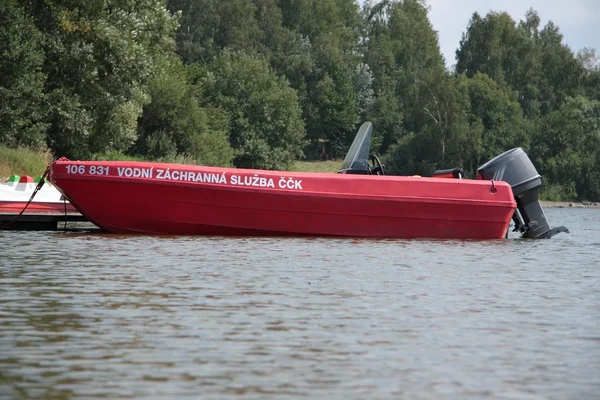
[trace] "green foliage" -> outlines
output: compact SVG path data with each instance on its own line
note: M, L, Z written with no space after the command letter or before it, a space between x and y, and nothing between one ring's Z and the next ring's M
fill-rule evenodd
M316 49L322 48L332 50L334 56L340 56L344 53L351 51L357 47L359 38L359 30L362 24L357 3L352 0L279 0L279 4L282 10L283 20L283 26L298 32L309 39Z
M573 199L573 197L571 185L563 186L564 185L553 184L545 181L542 186L540 192L540 199L547 201L561 202L565 199Z
M483 129L478 148L470 149L474 157L475 165L480 165L499 154L511 148L518 147L523 147L525 151L529 151L529 141L531 129L531 125L523 116L522 110L516 99L512 99L507 91L502 89L495 81L485 74L477 73L470 79L461 81L468 94L470 103L470 115L469 119L471 124L481 125Z
M474 118L469 118L471 106L468 89L468 80L463 76L456 77L445 76L438 86L429 92L429 104L423 109L429 117L421 131L417 134L412 132L401 137L396 143L392 145L384 158L390 172L401 174L409 174L430 175L434 170L452 167L463 167L473 170L473 155L480 151L483 132L483 127L480 121Z
M382 154L388 151L388 149L399 141L406 133L404 126L402 106L399 99L394 94L379 94L375 99L374 103L368 113L365 119L371 121L375 129L376 133L373 137L372 142L372 152Z
M128 149L136 139L137 121L148 98L145 85L157 70L157 62L175 49L173 37L177 26L176 18L167 11L161 0L141 0L132 5L125 3L96 1L74 5L66 0L33 4L39 27L46 35L45 46L46 59L44 69L48 77L46 88L51 98L51 125L47 132L49 143L58 153L77 158L88 158L94 153Z
M432 28L427 16L427 10L422 2L415 0L380 2L374 6L366 5L364 12L367 23L368 40L365 47L365 58L373 72L374 80L374 89L377 99L371 113L367 113L367 118L383 125L379 127L383 135L379 150L384 152L408 132L420 132L425 126L435 123L427 111L435 107L435 98L439 95L438 90L439 82L444 80L445 71L436 33Z
M353 74L342 64L333 62L314 76L315 81L310 85L308 93L308 103L305 109L305 116L307 120L307 127L312 144L316 147L321 143L327 143L329 147L324 150L328 157L341 157L349 147L354 136L354 128L359 120L358 98L353 85Z
M456 54L457 58L456 71L460 73L465 72L469 78L477 72L485 73L497 82L512 83L510 78L514 75L507 77L507 70L520 62L518 58L520 51L514 51L515 49L520 50L526 37L520 36L514 21L507 12L490 12L484 19L477 13L473 14ZM531 28L537 33L537 25L531 20ZM515 72L511 70L512 75Z
M239 51L244 51L248 53L253 53L261 50L262 46L263 33L259 28L255 15L257 7L252 0L168 0L168 7L172 12L182 11L181 27L177 33L177 52L185 62L209 61L220 53L224 48L229 47Z
M373 122L377 132L381 134L381 141L374 143L374 148L386 154L384 158L389 172L403 174L430 174L434 169L451 164L464 162L467 154L475 147L471 138L471 129L466 114L469 108L468 96L459 90L455 80L445 71L443 58L440 53L437 35L427 18L427 10L422 2L414 0L381 2L373 6L368 3L363 11L367 22L368 38L365 57L373 71L376 100L367 118Z
M364 63L360 63L355 68L353 78L354 91L357 97L357 105L359 114L364 117L371 109L375 102L375 95L373 87L374 78L372 73L368 64Z
M466 73L469 78L478 72L487 74L501 86L509 90L516 91L518 100L526 116L532 118L545 114L560 107L567 97L582 93L581 80L582 66L568 46L562 43L562 37L557 26L550 21L543 29L539 30L540 17L532 8L526 13L526 19L518 24L506 13L491 12L484 18L474 13L456 53L456 73Z
M533 139L532 155L543 177L552 185L560 185L562 195L566 198L572 198L594 200L600 199L600 133L600 101L591 101L583 97L568 98L559 110L551 112L541 121L541 125Z
M273 46L272 50L271 63L274 69L281 75L285 76L289 82L291 87L296 90L301 104L306 104L307 90L307 79L313 72L315 68L315 63L312 45L308 37L282 27L281 34L281 41Z
M365 112L372 101L372 75L368 67L363 64L358 51L359 43L359 34L362 23L356 2L349 0L311 0L291 1L285 0L279 2L282 12L282 23L285 31L292 30L283 43L283 52L275 52L274 55L284 55L276 58L275 68L286 76L294 89L298 90L308 137L310 141L309 155L313 157L328 158L341 156L350 146L361 112ZM288 61L287 54L293 55Z
M229 144L227 130L213 129L209 126L207 112L200 107L194 93L194 88L187 82L185 68L177 58L165 63L161 70L149 83L147 89L151 101L145 105L138 124L138 135L135 152L157 160L172 159L179 155L190 158L197 164L225 166L231 166L233 155L233 150Z
M238 167L273 169L287 169L294 160L302 156L302 150L305 144L305 133L297 97L295 91L291 89L286 81L276 76L267 63L262 59L227 50L222 53L210 66L207 71L197 70L197 76L199 91L198 95L203 107L220 108L229 114L231 132L230 136L231 144L235 151L234 165Z
M529 152L544 179L543 197L550 199L600 199L600 106L600 61L594 49L582 49L575 54L564 42L559 29L552 21L541 27L539 14L531 8L519 22L504 13L473 14L457 50L455 70L447 72L424 0L366 1L361 12L356 0L146 0L32 1L0 0L0 146L42 148L48 145L56 155L77 159L129 159L260 168L329 168L329 164L296 164L302 157L329 159L344 156L359 124L367 119L375 124L372 151L382 155L389 173L429 175L434 169L460 166L472 172L482 163L509 148L519 146Z
M46 77L42 70L44 55L42 48L43 37L36 27L32 18L20 7L16 1L4 0L0 11L0 42L2 46L0 52L0 143L4 145L38 148L44 147L44 132L47 126L46 120L45 97L43 90Z
M49 111L51 116L50 122L51 124L47 132L47 140L50 146L58 156L66 156L73 159L83 159L90 158L91 154L89 150L88 143L93 127L93 118L82 103L79 96L61 88L52 91L49 97L51 106Z
M550 21L540 33L540 44L542 48L541 64L540 93L541 113L544 115L553 110L559 109L568 97L574 97L583 93L581 80L582 72L582 67L568 46L562 43L562 37L557 26Z
M597 54L595 49L584 48L577 52L577 58L583 68L583 89L587 98L594 100L600 100L600 58Z
M351 0L304 0L300 1L246 0L219 1L215 0L169 0L169 9L182 11L182 25L177 35L178 52L185 62L210 62L225 49L265 58L279 75L286 77L291 87L296 90L303 117L313 148L319 143L328 143L328 157L334 156L346 150L349 145L349 137L358 122L359 106L364 112L372 100L370 96L370 80L368 68L358 68L361 61L361 55L357 52L361 22L357 4Z

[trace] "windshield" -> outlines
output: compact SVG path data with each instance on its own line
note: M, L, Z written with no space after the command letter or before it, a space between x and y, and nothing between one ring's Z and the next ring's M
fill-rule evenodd
M368 161L370 153L370 144L372 133L372 124L369 122L365 122L360 128L343 162L339 172L342 173L348 171L368 171L369 167Z

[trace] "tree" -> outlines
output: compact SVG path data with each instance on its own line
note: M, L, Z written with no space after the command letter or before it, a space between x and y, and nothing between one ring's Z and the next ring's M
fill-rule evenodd
M186 63L200 61L207 62L211 60L227 47L250 54L261 52L263 47L262 42L265 34L261 30L255 17L257 9L255 2L250 0L168 0L168 9L172 12L182 12L181 25L177 33L177 52Z
M302 156L302 150L305 144L305 132L301 116L301 112L296 94L284 79L276 76L266 61L260 58L225 50L206 70L198 69L195 78L199 89L198 98L202 106L222 109L229 114L231 131L231 144L236 152L234 162L235 167L273 169L287 169L294 160Z
M519 55L519 48L523 46L524 36L520 36L513 20L507 12L489 12L484 19L476 11L470 20L456 53L457 64L455 68L457 73L466 73L467 77L472 77L478 72L484 73L500 84L512 84L518 71ZM531 33L535 35L536 26L531 20Z
M406 175L418 174L428 176L437 169L444 169L454 167L461 167L473 173L478 164L472 155L481 153L482 141L484 128L480 119L470 118L471 106L468 87L468 80L464 75L454 76L446 75L429 94L428 105L424 110L430 119L421 129L418 133L410 133L400 138L396 144L392 145L389 152L385 158L386 165L391 172Z
M504 89L488 76L477 72L471 79L463 80L462 84L468 93L470 104L470 124L480 124L483 128L481 140L481 146L472 153L476 165L480 165L505 151L515 147L521 147L528 151L532 127L529 121L524 118L522 110L518 102Z
M279 57L274 67L288 78L292 87L298 91L308 134L310 141L309 156L325 158L337 157L343 155L352 141L359 118L360 108L367 108L370 102L369 95L369 70L361 66L361 56L359 50L359 36L362 23L357 3L352 0L283 0L279 2L281 8L283 28L293 33L289 36L287 56ZM293 64L286 60L288 54L292 55Z
M600 71L600 57L597 53L596 49L584 47L577 52L576 55L577 60L578 60L583 68L587 71Z
M409 132L418 133L426 124L434 123L425 110L431 108L433 99L431 94L446 74L438 43L437 35L427 17L427 8L418 0L405 0L401 1L385 1L371 7L367 4L364 13L367 19L368 40L365 46L365 59L373 72L375 82L374 89L376 98L395 100L383 102L377 101L372 113L367 116L372 120L387 121L387 126L383 126L384 137L380 151L384 151L403 135Z
M568 98L559 110L554 110L542 119L538 134L534 137L531 154L534 161L548 185L546 189L558 199L564 198L596 200L600 199L600 124L600 101L592 101L580 96L576 98Z
M43 90L46 77L42 70L44 55L42 48L43 37L35 25L33 20L15 1L5 0L0 12L0 42L3 46L0 52L0 144L11 146L24 146L36 148L44 147L44 132L47 126L45 96Z
M502 87L514 91L526 117L534 118L559 108L564 100L570 96L575 96L581 93L581 66L568 46L562 43L562 37L557 26L550 21L540 32L539 27L540 19L537 12L530 8L526 15L526 19L517 25L507 13L490 12L483 18L474 12L456 54L457 63L455 69L457 73L465 73L470 78L478 72L487 74Z
M349 147L353 138L353 130L359 120L358 98L353 83L353 75L344 64L329 60L325 60L318 63L324 68L320 68L308 80L307 102L304 113L307 123L308 136L315 148L319 148L320 143L328 145L321 147L321 157L326 158L342 156Z
M44 46L45 57L43 71L47 76L45 89L50 99L50 126L47 132L48 143L58 154L76 158L87 158L94 154L112 150L123 151L132 145L137 136L137 120L148 97L144 87L156 71L158 61L174 50L174 35L177 25L176 17L169 13L162 0L141 0L133 4L118 1L110 2L99 0L73 3L68 0L59 0L52 2L31 2L26 4L40 30L45 35Z
M478 73L469 79L463 74L456 76L446 76L436 87L431 89L424 112L431 118L418 132L408 134L391 147L390 154L385 158L392 172L403 174L414 174L429 175L436 169L455 167L463 167L473 174L478 166L510 148L521 147L528 151L531 128L531 123L524 118L519 103L487 75Z
M584 48L577 52L577 60L581 63L583 70L583 87L586 97L587 97L593 100L600 100L600 59L595 49Z
M362 23L357 2L353 0L280 0L279 4L282 10L283 26L299 33L308 38L316 49L324 48L338 56L352 56L352 51L357 49L359 42L359 34ZM357 58L354 63L358 62Z
M541 112L544 115L551 111L559 109L564 101L569 97L575 97L583 93L582 86L582 67L568 46L562 43L562 35L559 31L559 28L550 21L540 33L541 60L540 94Z
M148 93L151 99L149 103L144 106L138 125L138 137L135 150L138 154L158 160L169 160L178 156L191 157L195 164L226 166L231 166L233 155L233 150L229 143L228 131L221 129L212 129L207 111L200 107L194 93L194 88L186 81L186 71L178 57L164 62L161 71L148 83Z

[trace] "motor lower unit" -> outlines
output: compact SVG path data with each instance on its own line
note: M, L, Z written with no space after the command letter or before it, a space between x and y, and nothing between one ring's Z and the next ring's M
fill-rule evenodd
M517 204L513 219L515 226L514 231L520 231L524 238L550 238L561 232L569 232L565 226L550 228L539 199L539 191L542 184L542 178L525 152L520 148L514 148L499 155L477 169L477 179L504 181L510 184Z

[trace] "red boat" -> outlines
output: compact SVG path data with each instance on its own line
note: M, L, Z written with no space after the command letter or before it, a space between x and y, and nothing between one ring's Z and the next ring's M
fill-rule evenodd
M511 218L526 237L550 237L562 228L549 229L537 198L539 176L532 165L526 172L532 175L525 183L526 189L516 197L512 185L493 175L517 162L521 167L523 157L531 164L522 149L514 149L491 161L479 170L477 180L462 179L461 170L440 171L432 177L384 176L384 168L375 155L369 159L372 125L366 122L360 129L338 174L330 173L304 173L135 162L57 161L50 165L49 179L88 220L109 232L180 235L205 235L340 236L386 238L436 238L497 239L506 237ZM520 205L521 213L517 207L524 196L528 203ZM531 208L533 202L539 206L539 210ZM529 218L532 212L537 220Z

